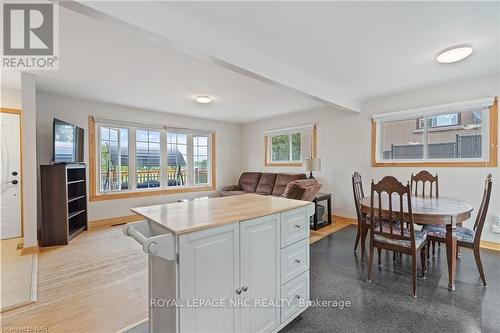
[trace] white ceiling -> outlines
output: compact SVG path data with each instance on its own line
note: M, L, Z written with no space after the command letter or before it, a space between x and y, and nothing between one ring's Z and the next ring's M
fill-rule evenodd
M346 96L357 102L371 98L434 85L443 82L466 79L500 72L500 35L500 2L231 2L167 2L149 6L158 22L148 15L151 26L171 32L180 29L187 39L173 41L181 47L169 48L168 43L154 42L115 22L100 20L60 7L60 71L36 71L38 89L46 91L134 107L198 117L244 123L286 113L323 107L315 98L296 92L309 90L311 96L341 97ZM438 64L434 59L438 51L453 45L471 43L475 50L472 56L461 62L449 65ZM282 70L277 77L294 79L299 89L290 89L255 79L263 76L257 70L252 74L248 67L258 69L263 63L269 74L273 69ZM222 61L208 61L182 49L199 47L200 53L210 47L232 55L235 62L220 66ZM116 12L125 13L126 6L139 20L147 11L144 3L114 3L106 5ZM246 54L244 71L237 72L236 45L252 51ZM2 86L18 86L19 77L10 73L2 72ZM204 106L192 101L195 95L210 95L215 102ZM185 31L169 20L173 13L188 20ZM251 62L253 53L255 67Z
M260 53L273 58L283 64L329 85L335 85L342 88L344 92L361 100L432 85L443 82L498 73L500 57L499 49L500 37L499 15L500 11L500 2L338 2L334 1L312 2L303 1L293 2L167 2L166 6ZM435 56L441 49L468 42L475 50L472 56L459 63L447 65L436 63Z
M210 63L199 60L172 50L163 45L147 40L128 31L96 20L60 6L60 62L58 71L36 71L37 88L43 91L140 108L203 118L220 120L239 123L245 123L283 113L321 107L321 105L308 97L252 79ZM207 95L215 98L213 103L204 105L196 103L193 99L197 95ZM7 86L16 85L11 81ZM4 81L9 79L8 73Z

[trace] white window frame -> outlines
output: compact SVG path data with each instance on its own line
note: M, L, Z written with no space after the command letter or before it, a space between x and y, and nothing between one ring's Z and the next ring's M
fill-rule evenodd
M95 196L101 196L119 194L150 192L154 193L160 190L165 192L178 190L185 192L195 191L201 189L214 189L214 180L212 176L215 166L215 161L213 161L213 140L214 132L209 130L199 130L161 126L149 125L124 121L118 121L101 118L96 117L94 121L95 131L97 131L97 135L95 135L95 166L96 170L95 175ZM110 191L101 192L100 183L100 169L101 165L100 156L101 127L116 129L121 129L125 128L128 130L129 170L129 188L124 190L119 189ZM136 165L136 130L141 130L160 131L160 187L138 189L136 179L137 174ZM187 134L187 162L188 170L187 174L186 185L182 186L168 186L167 175L167 132ZM193 140L193 136L203 136L207 137L208 149L207 147L208 159L207 164L208 184L194 185ZM119 142L119 150L121 146Z
M302 138L302 132L298 131L294 131L296 132L292 132L288 133L289 153L288 160L273 160L272 148L272 142L273 138L278 136L287 135L285 134L287 133L270 135L269 138L269 154L271 163L301 163L303 162L302 153L302 147L300 147L300 159L298 160L294 160L293 157L293 153L292 136L296 134L300 134Z
M316 125L314 124L305 125L264 131L265 143L265 166L302 166L304 159L316 157ZM280 136L283 135L288 135L289 151L289 156L288 160L277 161L273 160L272 151L272 141L273 137ZM300 155L300 159L296 160L293 160L292 137L295 134L301 134ZM303 148L303 141L307 139L310 145L309 152ZM303 137L307 133L309 137ZM307 153L307 157L303 155Z
M96 172L97 178L98 189L95 190L99 193L114 193L126 191L127 190L121 190L121 138L120 134L123 127L112 126L104 124L99 124L95 127L98 134L97 137L96 148L97 146L97 155L98 159L96 161L96 167L98 172ZM118 133L118 158L120 167L118 171L118 178L119 182L118 185L118 189L101 191L101 140L102 140L101 133L101 127L107 128L111 130L116 130ZM129 170L130 168L130 145L129 147ZM130 188L130 169L129 171L129 190ZM127 128L128 132L128 139L130 135L130 132Z
M490 162L490 125L491 107L494 102L495 98L487 98L483 99L422 108L412 110L400 111L391 113L375 115L373 117L375 129L374 159L371 163L375 166L390 166L390 164L409 164L424 163L428 164L465 163L484 163L486 164ZM480 111L482 115L482 150L483 156L480 158L459 158L437 159L428 158L428 134L440 128L453 127L457 125L449 125L438 127L432 126L428 126L428 118L455 113L467 112L469 111ZM424 127L419 129L422 133L423 137L423 159L383 159L383 124L389 122L404 120L416 120L423 118Z

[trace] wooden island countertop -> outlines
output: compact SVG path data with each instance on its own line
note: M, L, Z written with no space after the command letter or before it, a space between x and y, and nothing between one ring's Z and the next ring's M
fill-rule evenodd
M315 211L313 202L288 199L280 197L267 196L254 194L245 194L236 196L222 197L205 200L198 200L149 206L130 209L135 213L144 217L163 226L175 235L178 235L241 221L282 212L303 207L310 206L311 211Z

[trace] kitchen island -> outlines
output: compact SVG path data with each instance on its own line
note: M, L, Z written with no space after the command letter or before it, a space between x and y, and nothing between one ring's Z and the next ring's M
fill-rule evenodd
M127 225L124 229L125 234L137 240L149 256L149 331L155 332L277 332L306 309L309 296L309 221L314 212L314 204L310 202L252 194L160 205L131 209L134 213L144 216L146 221Z

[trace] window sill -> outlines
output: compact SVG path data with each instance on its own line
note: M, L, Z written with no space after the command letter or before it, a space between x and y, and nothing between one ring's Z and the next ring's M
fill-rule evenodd
M89 199L89 201L100 201L131 198L150 196L157 196L174 194L183 193L195 192L210 191L215 191L215 186L191 186L193 187L175 188L152 190L135 191L125 192L119 192L103 194L92 194Z
M281 163L277 162L266 162L265 165L267 167L302 167L304 163L300 162L285 162Z
M496 161L473 161L469 162L465 161L459 161L453 162L452 160L447 162L372 162L372 167L496 167L497 165Z

